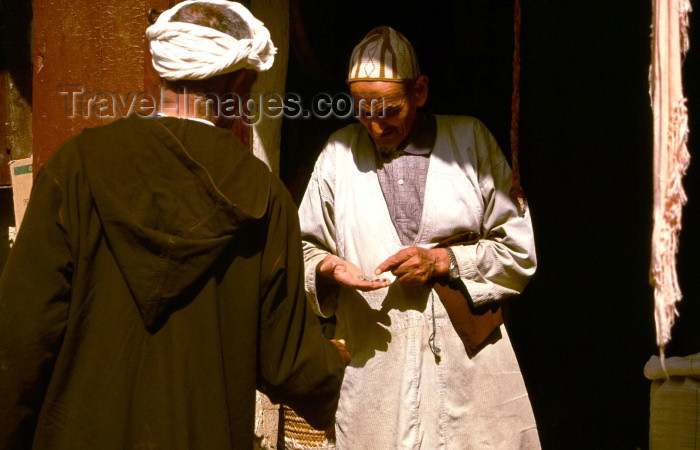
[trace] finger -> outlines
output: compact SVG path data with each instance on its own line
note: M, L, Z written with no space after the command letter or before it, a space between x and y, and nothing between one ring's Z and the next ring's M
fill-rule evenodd
M393 255L388 258L378 266L375 270L375 274L378 275L384 272L389 271L393 271L402 264L413 256L412 252L408 251L410 249L404 249Z
M332 255L329 255L321 261L317 267L319 272L324 276L328 277L333 275L336 268L339 264L337 258Z
M369 291L379 289L388 286L391 282L387 279L368 279L363 276L359 276L346 271L339 273L338 282L346 286L363 291Z
M350 354L347 350L344 345L344 341L331 339L331 341L336 347L337 348L340 355L346 366L347 365L351 362L351 356Z
M344 285L361 291L370 291L379 289L390 285L390 281L387 279L367 280L363 280L354 276L348 276L343 278L338 282Z
M378 279L380 280L363 281L361 286L356 287L356 289L366 292L376 290L387 287L391 284L390 280L386 279Z
M339 267L334 271L334 276L337 282L340 284L351 287L354 287L360 283L365 282L359 276L349 272L345 268Z
M337 278L361 278L363 275L362 271L356 266L344 260L342 263L336 265L334 272L334 276Z
M419 263L415 257L411 256L403 261L395 267L391 269L391 273L397 277L404 276L408 274L412 273L419 269L420 269Z
M417 278L425 277L425 275L431 268L430 263L426 261L417 254L412 254L397 267L393 268L390 272L400 281L406 283L406 280ZM411 284L417 284L416 282Z
M428 274L423 268L419 267L417 268L413 268L410 270L406 270L399 274L400 268L394 271L398 281L403 284L408 285L421 285L427 283L429 279Z

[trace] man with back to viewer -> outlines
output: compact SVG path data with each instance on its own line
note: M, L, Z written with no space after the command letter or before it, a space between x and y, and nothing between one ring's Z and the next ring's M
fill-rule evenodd
M477 308L499 305L503 299L522 291L537 267L530 212L519 213L516 202L510 197L511 171L495 140L483 123L472 117L432 115L423 109L428 97L428 78L421 74L413 47L403 35L386 26L371 30L351 53L348 81L360 122L333 133L318 159L299 210L306 265L306 289L320 316L337 316L335 336L344 339L354 359L346 371L337 412L336 436L338 448L426 449L539 448L538 432L524 382L504 325L491 320L496 314L479 315L464 335L454 327L464 318L453 316L438 296L438 284L463 285ZM474 234L479 238L462 242L456 237ZM486 330L482 335L474 335L473 330Z
M303 265L296 208L282 183L229 132L213 125L219 119L203 106L201 93L246 95L257 73L272 66L275 50L266 28L241 4L220 0L186 1L164 12L147 32L155 67L164 81L166 101L176 106L158 117L129 116L106 126L86 130L64 143L37 175L27 213L0 280L0 448L252 448L255 393L257 387L274 401L287 403L316 427L326 428L332 421L347 354L340 344L323 339L317 319L307 307L303 287Z

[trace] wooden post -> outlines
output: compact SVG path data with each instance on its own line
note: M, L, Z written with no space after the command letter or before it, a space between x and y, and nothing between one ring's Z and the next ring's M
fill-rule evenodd
M171 2L167 0L124 0L116 3L108 0L34 0L33 89L33 141L35 174L62 142L85 128L105 124L119 117L121 111L115 111L115 105L109 98L126 99L130 93L152 93L156 79L150 71L150 55L144 34L148 24L148 13L152 7L159 10L167 9ZM109 102L111 106L101 107Z
M124 115L128 103L118 110L118 102L128 100L130 95L147 94L159 98L160 81L152 65L144 30L150 25L148 19L150 10L163 11L179 2L175 0L126 0L115 3L108 0L34 0L33 91L33 126L34 174L45 163L60 144L86 127L103 125ZM231 131L245 144L249 145L250 130L246 124L238 123ZM275 84L279 85L286 72L286 55L279 55L285 70L279 70ZM278 150L276 161L270 162L266 152L259 155L271 166L278 167ZM280 24L285 28L272 34L286 35L286 22ZM282 6L282 18L286 17L286 7ZM266 5L271 11L279 9L279 5L274 7ZM286 42L281 42L281 46L286 49ZM248 1L242 1L246 6L250 6Z

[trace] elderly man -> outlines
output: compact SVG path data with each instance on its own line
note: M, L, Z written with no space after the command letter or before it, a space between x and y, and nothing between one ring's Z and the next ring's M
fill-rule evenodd
M509 193L512 172L487 127L474 118L430 115L422 109L428 97L428 78L420 73L414 50L405 37L388 26L372 30L353 50L347 79L360 122L333 133L317 161L300 208L300 216L305 256L307 294L321 316L337 315L336 337L344 339L353 359L345 374L336 419L337 446L344 449L388 448L501 448L539 448L538 435L529 399L509 338L496 313L480 310L498 306L502 300L522 291L537 266L529 212L520 213ZM444 288L462 295L456 314ZM472 325L459 324L470 315Z
M154 65L167 85L168 117L129 117L86 131L64 143L38 174L20 233L0 280L0 443L3 448L198 449L252 448L256 386L274 401L283 401L320 429L332 424L347 352L323 338L317 318L307 306L303 286L303 260L296 207L280 181L226 130L214 126L215 117L200 107L203 97L193 92L245 95L257 71L271 67L275 49L263 24L241 5L221 0L186 1L163 13L148 31Z

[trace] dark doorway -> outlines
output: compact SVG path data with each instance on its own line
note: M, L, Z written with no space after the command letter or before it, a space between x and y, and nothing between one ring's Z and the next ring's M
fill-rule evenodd
M520 165L523 185L530 203L538 249L538 272L522 296L511 300L511 335L531 396L544 448L643 448L648 447L649 383L643 376L644 363L657 352L654 342L653 295L648 283L652 201L652 123L647 81L650 43L651 3L624 4L601 1L579 3L547 1L523 2ZM309 102L317 93L346 93L346 67L352 47L375 25L390 25L405 34L416 48L422 71L430 77L429 107L438 114L472 114L486 123L508 157L513 39L513 1L470 0L435 2L292 2L292 31L287 89ZM697 243L700 184L694 161L684 183L690 199L685 211L678 268L685 297L669 354L700 352L698 301L700 281L693 269L700 253ZM300 200L315 160L329 135L354 119L285 119L282 139L281 174L296 200ZM699 96L697 51L692 47L685 66L691 123L690 149L693 154L696 103ZM698 18L691 17L691 47L700 43Z

